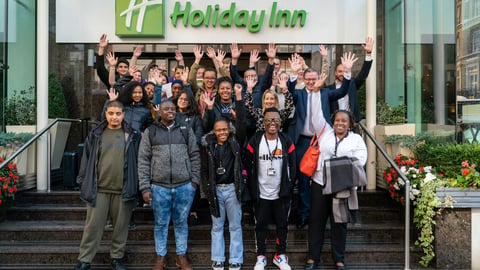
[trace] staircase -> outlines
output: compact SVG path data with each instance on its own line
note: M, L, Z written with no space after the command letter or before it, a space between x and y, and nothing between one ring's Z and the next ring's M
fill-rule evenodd
M85 204L80 200L78 191L53 191L49 193L27 191L18 195L14 205L7 210L7 220L0 222L0 269L72 269L76 263L86 212ZM404 225L400 207L392 202L387 193L380 191L359 192L360 222L354 225L349 224L346 252L346 263L349 269L404 269ZM129 269L150 269L155 261L153 233L153 215L151 209L139 207L135 211L136 228L129 230L126 254L126 263ZM189 228L188 257L195 269L211 269L210 252L210 219L207 208L199 212L200 224ZM288 238L287 253L292 269L303 269L307 252L307 229L297 229L294 225L290 225ZM254 225L245 224L243 232L244 244L244 269L252 269L255 261ZM92 269L110 269L109 249L112 229L106 228L101 246L92 264ZM324 269L334 269L330 251L330 232L327 228L323 254ZM173 229L170 227L167 260L167 269L173 269L175 249ZM271 234L267 250L272 253L274 252L273 234ZM268 269L277 269L272 263L272 255L268 254ZM418 252L411 252L411 261L414 262L419 256ZM227 244L228 248L228 233L226 233ZM413 262L412 269L416 269Z

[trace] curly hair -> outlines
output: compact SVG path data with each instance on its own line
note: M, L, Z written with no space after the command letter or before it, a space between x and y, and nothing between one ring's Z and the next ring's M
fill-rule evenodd
M140 82L134 81L130 81L130 82L125 85L125 86L119 93L118 101L122 102L123 105L128 105L134 102L132 98L133 90L134 92L135 88L140 87L142 91L142 98L140 102L144 104L144 105L148 105L150 102L148 98L148 96L143 86Z

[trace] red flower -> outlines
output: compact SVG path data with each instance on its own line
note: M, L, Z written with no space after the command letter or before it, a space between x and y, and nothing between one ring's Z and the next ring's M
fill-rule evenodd
M3 185L3 190L7 190L8 189L8 185L4 184L6 185Z
M404 197L401 197L400 200L401 203L404 203L405 201Z
M0 198L0 203L1 205L2 201Z
M462 169L462 173L465 177L466 176L470 173L470 170L466 168Z
M9 188L8 191L9 194L12 194L13 192L13 188Z

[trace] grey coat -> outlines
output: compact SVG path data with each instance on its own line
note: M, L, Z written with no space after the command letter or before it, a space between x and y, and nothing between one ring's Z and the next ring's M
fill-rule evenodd
M151 192L151 184L155 184L163 187L170 188L177 187L189 182L193 183L197 188L200 183L200 155L195 136L192 129L175 123L170 129L160 122L157 122L145 130L140 143L138 159L138 168L139 188L142 193ZM183 135L188 133L188 137Z

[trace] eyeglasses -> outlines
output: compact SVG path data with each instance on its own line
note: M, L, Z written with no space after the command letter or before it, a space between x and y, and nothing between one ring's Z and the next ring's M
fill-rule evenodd
M266 118L264 119L265 123L270 124L273 122L276 124L278 124L282 121L281 120L280 118Z

